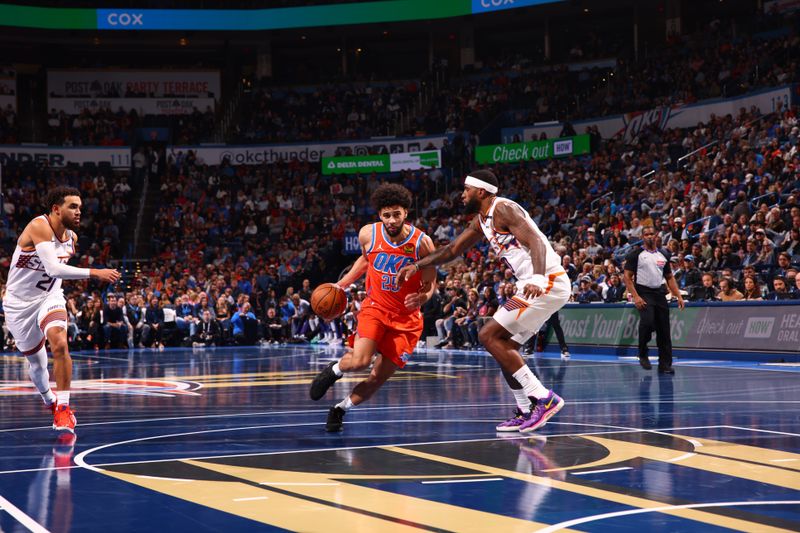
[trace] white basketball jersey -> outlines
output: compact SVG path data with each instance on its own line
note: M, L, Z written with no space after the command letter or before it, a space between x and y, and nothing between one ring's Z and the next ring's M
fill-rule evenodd
M546 269L545 274L564 272L561 263L561 259L555 251L547 238L539 229L526 210L511 200L504 198L496 197L489 209L486 217L480 216L479 221L482 229L496 255L511 269L518 280L528 280L534 275L530 250L520 242L513 234L500 232L495 229L493 223L494 210L499 202L505 202L514 206L524 215L525 221L531 228L545 242L546 250L546 257L545 261Z
M6 297L18 301L37 301L53 293L62 291L62 280L48 276L35 248L28 250L24 249L17 245L12 258L6 288ZM57 256L60 262L66 263L75 252L73 234L71 230L66 231L66 241L60 241L53 232L52 241L55 246ZM49 220L45 214L36 218L44 218L49 224Z

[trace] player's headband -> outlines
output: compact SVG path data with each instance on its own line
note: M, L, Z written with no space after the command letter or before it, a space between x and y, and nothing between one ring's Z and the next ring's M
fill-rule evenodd
M483 189L492 194L496 194L498 191L498 187L489 183L469 175L465 179L465 184L473 187Z

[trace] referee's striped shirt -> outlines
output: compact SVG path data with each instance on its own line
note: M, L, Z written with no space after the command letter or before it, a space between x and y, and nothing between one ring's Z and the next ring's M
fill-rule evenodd
M635 284L637 292L641 290L662 292L666 291L666 283L665 276L672 274L669 262L669 253L658 249L653 251L649 251L642 247L629 253L626 257L625 265L624 269L633 272Z

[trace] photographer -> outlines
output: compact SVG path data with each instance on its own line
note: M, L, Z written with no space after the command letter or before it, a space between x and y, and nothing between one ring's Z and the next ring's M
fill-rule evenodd
M200 323L198 324L192 339L194 347L207 346L215 346L219 344L221 339L221 328L219 322L214 318L209 310L203 310L202 317Z

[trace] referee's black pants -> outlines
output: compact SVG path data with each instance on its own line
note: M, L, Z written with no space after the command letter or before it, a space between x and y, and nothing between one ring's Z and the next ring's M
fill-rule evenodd
M644 299L647 305L644 310L639 310L640 315L639 332L639 357L646 357L648 352L648 344L655 330L659 361L659 368L664 369L672 366L672 348L670 328L669 307L665 296L662 292L639 291L639 295Z

